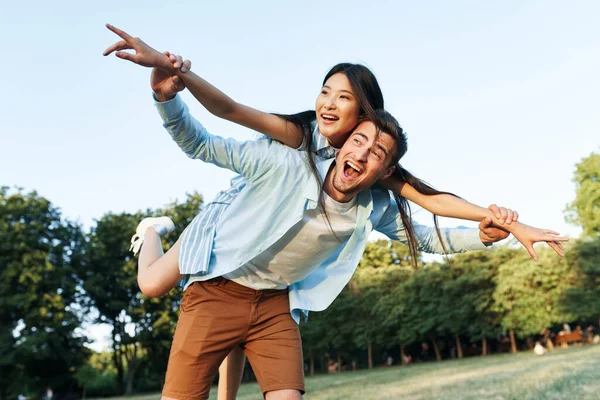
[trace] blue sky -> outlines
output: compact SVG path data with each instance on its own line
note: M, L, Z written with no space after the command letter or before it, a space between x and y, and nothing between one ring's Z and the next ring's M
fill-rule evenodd
M312 108L328 68L341 61L362 62L374 71L383 90L387 109L397 117L409 135L409 152L402 162L407 169L441 190L450 191L484 207L493 202L517 209L523 222L577 236L581 230L564 222L563 209L574 198L573 165L599 147L600 39L600 3L593 1L414 2L392 1L297 2L284 5L274 1L173 2L139 1L105 1L100 4L32 1L1 6L0 31L4 62L0 64L4 95L0 97L0 184L35 190L61 208L64 216L88 226L105 213L160 207L196 189L208 200L227 185L232 173L186 158L163 129L153 105L149 84L149 70L112 57L103 57L101 52L118 38L104 27L106 21L141 38L158 50L170 50L192 60L194 71L238 101L266 111L288 113ZM183 94L193 113L212 133L244 140L254 138L254 133L208 114L187 93ZM431 223L425 212L416 213L417 221ZM457 225L457 221L445 220L444 225Z

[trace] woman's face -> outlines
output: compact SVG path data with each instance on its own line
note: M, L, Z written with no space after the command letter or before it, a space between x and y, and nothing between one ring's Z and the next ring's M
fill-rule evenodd
M320 93L317 98L315 107L318 127L321 134L327 138L331 145L337 148L341 148L351 131L357 126L360 108L358 101L352 90L350 83L345 74L341 73L336 73L327 80L322 88Z

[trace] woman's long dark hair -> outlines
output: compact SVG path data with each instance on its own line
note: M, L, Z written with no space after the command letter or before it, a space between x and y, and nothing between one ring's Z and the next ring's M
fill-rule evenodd
M382 92L375 76L368 68L360 64L346 63L340 63L331 68L324 78L322 85L324 86L328 79L335 74L340 73L344 74L347 78L360 107L359 121L373 121L381 132L385 132L393 136L397 144L397 150L394 159L396 166L393 176L402 182L410 184L420 193L426 195L433 195L446 194L459 197L451 193L438 191L403 168L398 162L407 150L407 141L405 133L394 117L384 111L384 101ZM318 207L325 217L330 229L335 235L325 209L322 182L315 162L316 152L313 139L313 129L316 113L313 109L295 114L275 114L300 128L304 136L304 148L308 153L308 160L311 171L316 178L320 195L319 194ZM398 194L391 192L395 199L406 233L409 250L414 268L418 266L418 257L417 240L413 226L409 201ZM434 224L444 252L447 253L439 227L437 215L434 214Z

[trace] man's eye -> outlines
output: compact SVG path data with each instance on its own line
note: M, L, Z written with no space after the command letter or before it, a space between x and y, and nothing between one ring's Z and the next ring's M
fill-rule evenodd
M376 151L372 151L372 153L377 159L381 159L381 157L380 153Z

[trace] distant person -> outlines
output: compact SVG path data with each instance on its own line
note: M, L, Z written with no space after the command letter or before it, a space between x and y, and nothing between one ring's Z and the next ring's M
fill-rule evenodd
M422 342L421 346L420 359L422 361L430 361L431 359L431 357L429 349L429 344L425 342Z
M386 366L390 367L391 366L393 365L393 361L394 361L392 356L390 355L389 354L386 360Z
M337 362L333 361L334 360L329 360L328 365L328 373L332 374L337 372L338 366Z
M594 329L593 325L590 324L586 329L586 335L588 343L592 343L594 335Z
M539 356L541 356L545 354L546 352L546 350L538 340L535 344L534 349L534 353Z
M53 391L51 387L50 386L46 386L45 391L43 398L43 400L52 400L53 398Z

